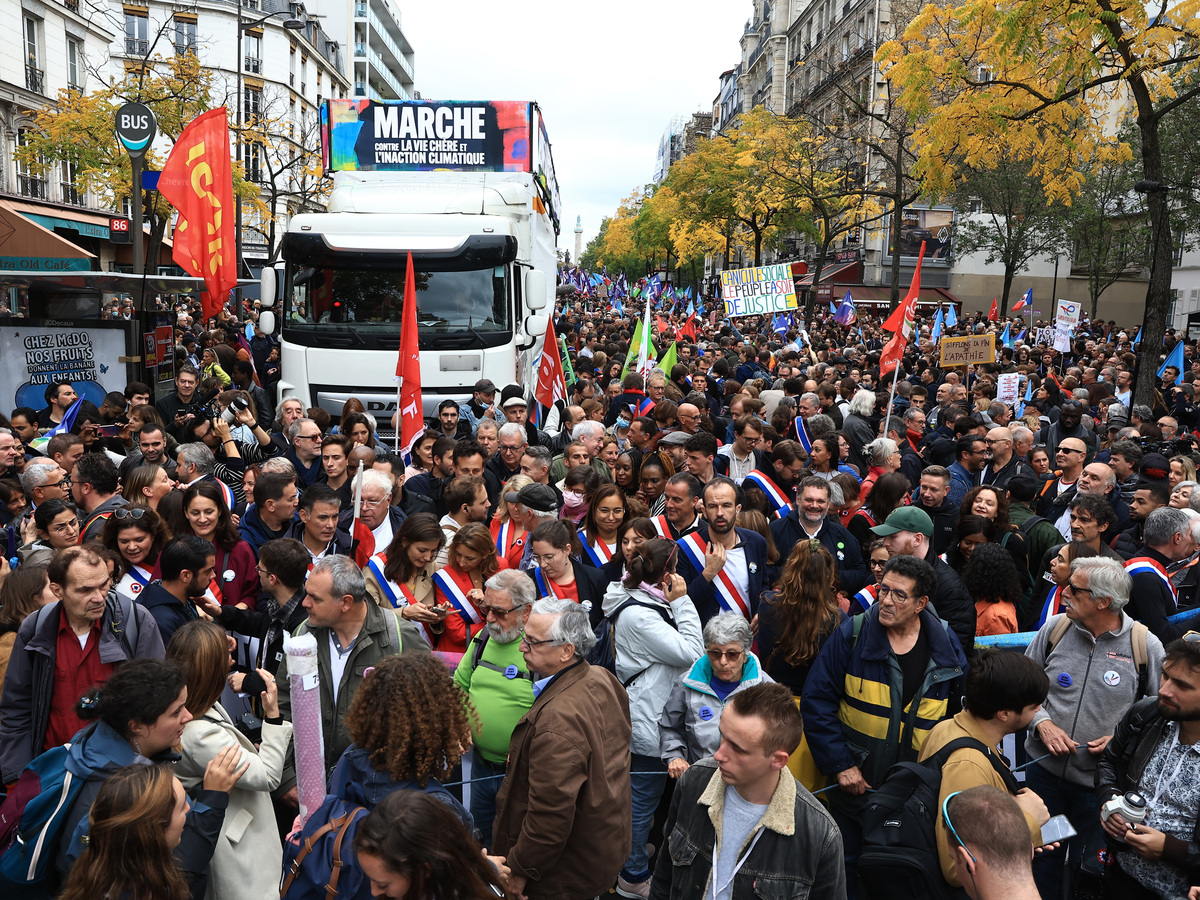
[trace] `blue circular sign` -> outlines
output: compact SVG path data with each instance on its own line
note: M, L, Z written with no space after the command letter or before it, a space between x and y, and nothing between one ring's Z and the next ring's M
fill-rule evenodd
M713 712L709 706L702 706L699 710L698 714L701 719L705 721L710 721L713 717Z
M1058 675L1057 680L1060 687L1067 688L1073 684L1073 678L1067 672L1063 672Z
M503 675L510 680L514 679L519 675L519 671L516 665L510 664L505 669Z

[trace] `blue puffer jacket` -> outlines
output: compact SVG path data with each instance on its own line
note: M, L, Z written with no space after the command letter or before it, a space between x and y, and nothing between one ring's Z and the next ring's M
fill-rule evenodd
M921 626L930 644L923 682L908 705L902 707L902 672L890 646L885 628L878 623L879 606L844 622L826 641L809 675L801 703L805 732L816 766L829 777L857 765L869 785L881 784L889 768L900 761L916 761L925 738L936 723L952 714L962 692L967 663L958 638L947 623L925 609L920 614Z
M436 780L432 778L423 788L415 781L393 781L389 774L373 768L367 750L352 744L343 753L330 779L329 793L351 804L362 806L372 809L387 796L397 790L413 790L422 791L446 804L462 821L469 831L474 832L474 824L471 815L453 795Z
M740 681L723 702L711 687L713 673L712 664L707 655L701 656L692 667L674 686L668 698L659 722L661 758L665 761L680 757L690 764L713 755L720 743L719 723L725 706L734 695L757 684L774 682L761 668L758 658L752 653L747 653Z

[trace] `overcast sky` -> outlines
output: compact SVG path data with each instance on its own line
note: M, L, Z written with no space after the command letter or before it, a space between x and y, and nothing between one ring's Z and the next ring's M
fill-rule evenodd
M612 215L621 199L651 179L659 140L672 118L710 110L719 86L719 74L740 62L739 37L754 8L750 0L609 0L600 4L521 0L508 4L487 0L443 0L427 4L398 0L402 28L416 50L415 83L423 98L434 100L533 100L542 106L564 205L559 247L573 251L576 216L582 216L584 247L595 236L603 216Z

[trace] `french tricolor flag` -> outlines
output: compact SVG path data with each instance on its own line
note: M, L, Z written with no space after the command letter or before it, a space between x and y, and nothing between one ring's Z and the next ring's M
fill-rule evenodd
M1012 309L1014 312L1024 308L1032 303L1032 287L1030 287L1014 305Z

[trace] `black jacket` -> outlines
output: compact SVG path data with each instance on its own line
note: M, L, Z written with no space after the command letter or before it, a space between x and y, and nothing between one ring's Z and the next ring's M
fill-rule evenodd
M928 560L933 566L938 580L934 595L930 597L930 605L934 608L936 615L947 622L960 640L964 654L970 660L973 656L973 651L976 634L976 614L974 601L970 596L958 574L944 561L937 557Z
M947 552L954 541L955 531L960 514L960 508L946 497L938 508L929 508L918 502L912 504L917 508L922 510L929 515L934 525L932 540L934 556L938 556Z
M847 529L834 519L827 517L816 537L836 561L841 589L850 597L871 581L869 568L861 553L859 543ZM799 511L793 508L788 515L770 522L770 533L780 555L780 569L798 541L807 539L807 534L799 520Z
M1157 697L1149 697L1134 704L1122 718L1101 755L1097 765L1095 787L1098 800L1101 805L1113 797L1131 790L1146 791L1149 786L1140 784L1140 779L1153 752L1162 738L1169 723L1159 712ZM1187 842L1167 834L1162 860L1185 870L1189 884L1200 883L1200 818L1197 818L1191 841Z
M587 565L572 556L571 562L580 604L589 610L589 617L593 628L597 627L603 619L602 601L610 583L610 579L603 570ZM535 593L543 595L537 581L541 571L531 569L526 573L534 583Z

